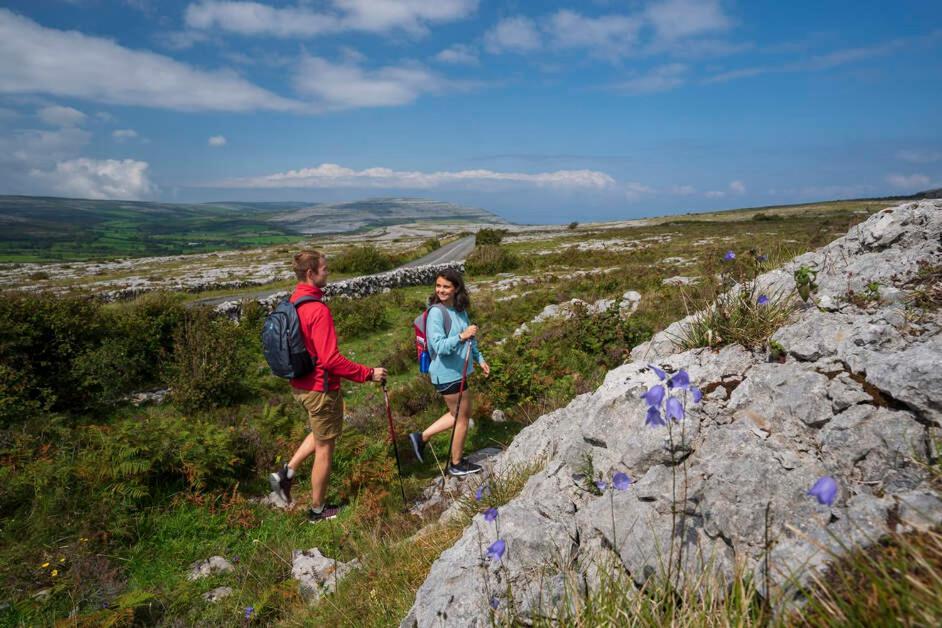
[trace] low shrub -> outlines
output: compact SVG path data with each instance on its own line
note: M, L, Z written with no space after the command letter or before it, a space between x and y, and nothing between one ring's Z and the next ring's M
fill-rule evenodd
M247 391L248 370L253 358L248 349L243 330L237 325L225 318L215 316L209 308L197 308L186 313L185 319L174 335L174 353L168 368L167 380L171 387L172 400L182 409L188 411L228 405L240 399Z
M22 421L44 410L80 413L112 403L131 391L159 383L164 365L173 351L173 336L183 317L183 307L178 299L166 294L156 293L143 296L132 302L107 305L77 296L53 296L42 294L11 293L0 299L0 393L0 426Z
M396 415L412 417L419 414L431 407L441 407L443 411L445 407L434 387L425 377L416 377L415 379L391 392L390 397L391 408Z
M505 249L498 246L489 244L487 245L478 245L465 261L465 271L472 275L491 275L514 270L521 266L519 258Z
M48 408L56 410L79 411L91 405L94 397L82 384L81 377L73 367L78 357L96 348L108 333L100 315L101 305L85 298L70 296L54 296L35 293L11 292L0 296L0 363L10 380L1 384L6 400L0 407L0 420L4 425L23 420L17 413L27 410Z
M145 295L130 303L121 303L100 309L100 321L107 334L99 344L76 358L74 368L83 388L92 393L99 404L111 404L132 391L158 384L162 365L172 356L174 334L184 318L184 308L179 299L166 294L156 293Z
M476 233L475 242L476 246L495 245L493 246L499 245L507 231L503 229L482 228Z
M423 241L422 247L431 252L441 248L441 243L438 238L433 237L428 239L424 242Z
M329 259L330 267L333 271L344 273L373 274L389 270L394 267L395 263L392 257L371 245L349 248L340 254Z
M353 299L341 297L331 299L329 306L338 335L342 339L349 339L365 333L369 333L387 327L389 322L387 309L391 298L381 293L358 299Z

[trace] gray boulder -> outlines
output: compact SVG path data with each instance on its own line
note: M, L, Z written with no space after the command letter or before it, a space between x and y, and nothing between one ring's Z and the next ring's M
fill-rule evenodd
M538 463L542 465L514 499L500 509L499 528L477 515L459 540L434 563L403 626L483 626L510 618L495 613L488 601L512 591L515 619L552 615L563 597L597 587L601 573L614 571L641 585L652 577L705 586L726 584L738 564L753 570L763 595L784 606L800 601L800 588L850 547L868 546L894 530L924 529L942 522L942 499L923 466L939 433L942 381L933 365L942 360L942 323L929 312L914 333L895 298L858 306L847 299L848 284L863 287L873 280L903 293L921 264L941 261L942 200L903 204L877 214L836 241L759 278L760 285L787 291L794 288L792 273L802 264L818 269L817 306L802 307L773 338L787 350L784 363L769 363L766 355L735 347L681 351L674 342L694 318L680 320L632 352L632 362L610 371L600 387L525 427L494 463L495 476ZM666 427L646 428L643 392L659 381L649 362L671 373L684 369L704 395L696 405L687 392L684 420ZM822 504L807 492L822 475L834 477L840 489L832 504ZM610 480L619 471L636 480L627 490L595 490L593 479ZM488 558L486 549L499 537L507 548L500 560Z
M359 567L359 560L355 559L346 563L324 556L317 547L306 550L295 550L292 554L292 577L298 581L300 594L309 604L316 604L323 595L331 593L336 590L337 583L353 570Z
M190 568L188 576L188 580L196 580L220 573L226 573L231 572L234 568L231 562L220 556L213 556L207 559L193 563Z
M213 589L203 594L203 599L211 603L216 603L225 598L230 596L234 590L230 587L222 586Z

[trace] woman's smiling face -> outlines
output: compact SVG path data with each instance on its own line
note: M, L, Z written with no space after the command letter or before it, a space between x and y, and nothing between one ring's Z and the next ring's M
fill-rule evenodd
M454 284L442 277L437 277L435 287L435 292L440 302L447 303L452 300L456 291Z

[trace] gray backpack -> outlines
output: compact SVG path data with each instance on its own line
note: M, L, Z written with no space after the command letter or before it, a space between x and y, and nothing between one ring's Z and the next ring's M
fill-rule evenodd
M300 329L300 320L296 309L307 303L321 301L321 299L313 296L300 297L293 305L287 298L283 301L267 316L261 334L263 354L273 374L279 377L294 379L309 374L314 370L315 359L307 350Z

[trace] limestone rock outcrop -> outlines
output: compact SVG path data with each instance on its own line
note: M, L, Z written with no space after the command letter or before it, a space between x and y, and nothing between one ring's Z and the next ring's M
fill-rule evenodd
M500 560L487 559L484 549L496 539L496 528L477 515L459 540L434 563L403 626L487 626L493 621L492 598L512 589L514 612L522 617L551 614L568 587L593 588L601 569L618 570L638 585L652 577L699 578L705 571L713 581L729 581L738 565L754 571L762 593L780 604L795 601L798 586L850 546L871 544L892 531L919 529L942 522L942 499L930 481L925 462L935 456L942 418L942 314L937 307L916 308L906 296L921 270L942 265L942 201L921 201L883 209L834 242L757 279L766 291L795 291L793 272L803 265L817 271L817 291L772 338L785 350L783 362L738 346L681 351L670 341L691 319L679 321L632 352L632 362L610 371L601 387L542 417L522 431L494 463L496 476L542 459L544 468L530 478L518 496L499 509L499 532L507 548ZM685 419L668 427L646 427L644 393L660 379L649 363L674 374L684 369L704 396L698 404L688 400ZM619 471L635 479L628 489L598 494L585 474L588 460L597 477L609 481ZM840 490L830 506L807 494L821 476L834 477ZM879 296L863 302L856 296L877 285Z

